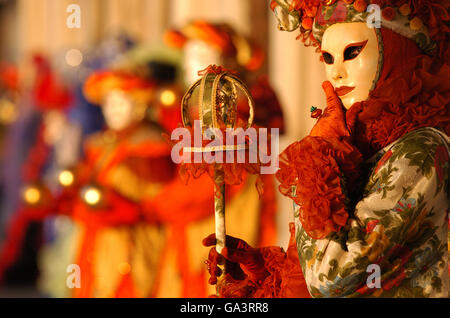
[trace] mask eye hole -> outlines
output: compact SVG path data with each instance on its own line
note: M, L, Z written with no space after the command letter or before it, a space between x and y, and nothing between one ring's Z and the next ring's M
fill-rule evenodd
M323 59L325 63L330 65L334 63L334 57L329 53L325 51L323 51L322 54Z
M367 43L367 39L366 41L359 43L350 44L344 51L344 61L355 59L362 51Z

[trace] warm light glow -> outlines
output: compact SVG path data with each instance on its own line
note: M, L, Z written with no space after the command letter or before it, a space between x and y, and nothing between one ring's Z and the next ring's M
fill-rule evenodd
M80 65L82 63L83 59L83 55L81 51L76 49L71 49L66 53L65 58L66 62L69 66L76 67Z
M72 172L68 170L64 170L59 174L58 179L61 185L65 186L66 187L72 185L74 180L74 176Z
M176 100L176 94L171 90L167 89L162 92L160 98L161 103L165 106L169 106L174 104Z
M10 101L6 99L1 99L0 102L0 122L4 124L9 124L13 122L17 119L17 112L16 105Z
M101 199L101 193L97 188L91 187L87 189L84 194L84 199L87 204L91 205L95 205L99 203Z
M41 193L39 189L35 187L27 187L24 191L23 196L26 203L31 204L35 204L39 202L41 198Z
M125 275L129 273L131 271L131 267L129 263L125 262L123 262L118 265L118 271L121 275Z

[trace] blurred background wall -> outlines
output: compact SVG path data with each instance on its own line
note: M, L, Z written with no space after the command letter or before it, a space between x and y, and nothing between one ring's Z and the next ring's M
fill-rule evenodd
M22 64L26 70L25 59L35 51L42 51L48 54L63 54L71 49L84 49L88 48L110 33L119 30L125 31L138 40L150 45L161 43L164 30L169 27L179 26L194 18L202 18L214 21L227 22L263 45L267 53L267 60L263 70L269 74L271 82L278 94L283 107L287 124L287 134L281 139L280 152L290 143L306 135L314 123L309 110L311 106L323 106L325 102L320 84L324 79L323 66L320 65L319 58L312 48L306 48L296 39L297 33L289 33L278 31L276 21L269 7L270 0L0 0L0 58ZM281 233L286 233L279 238L280 245L285 246L288 239L288 229L287 224L292 218L292 208L290 200L280 197L279 229ZM70 13L65 11L70 4L78 4L81 10L81 28L70 29L65 24Z

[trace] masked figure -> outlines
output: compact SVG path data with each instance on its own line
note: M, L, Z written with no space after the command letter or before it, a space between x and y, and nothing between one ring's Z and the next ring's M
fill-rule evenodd
M284 133L284 125L282 109L275 92L270 85L269 80L265 75L255 77L255 72L260 71L265 59L265 55L261 48L226 24L216 24L198 20L185 25L181 30L169 30L164 37L166 42L169 46L182 50L182 59L183 77L185 84L189 86L199 79L199 72L205 69L210 65L217 65L236 72L249 88L256 105L254 123L262 127L280 129L280 134ZM246 103L239 103L238 111L241 118L248 118Z
M212 180L206 175L196 179L192 177L186 185L179 179L175 180L152 202L148 203L148 209L168 226L168 241L164 253L164 258L161 268L161 283L156 297L205 297L213 291L212 286L208 286L208 274L203 264L208 252L204 247L198 246L198 242L214 228L214 186ZM259 69L264 59L263 51L226 25L214 24L202 21L197 21L187 25L181 30L168 31L165 35L165 39L169 46L183 50L183 78L186 85L191 85L200 77L198 73L211 65L219 65L239 72L239 76L247 81L255 101L255 123L261 127L278 128L280 132L284 133L284 124L280 104L266 77L261 77L250 82L250 71ZM257 245L273 244L276 240L276 201L273 175L263 175L264 193L260 199L255 184L255 177L245 176L242 184L230 187L226 189L227 227L230 233L240 233L251 243ZM248 107L246 102L238 100L238 118L248 118ZM239 213L246 207L246 214Z
M79 200L74 204L72 217L81 229L75 262L79 266L81 281L80 288L73 289L75 297L150 297L153 293L158 265L163 245L164 229L156 224L145 223L141 204L144 198L149 200L157 195L167 181L173 178L174 167L171 160L169 146L162 138L163 128L147 120L148 108L156 97L160 83L154 78L145 77L121 71L99 71L92 74L87 80L84 87L84 94L90 102L100 105L106 124L106 129L87 138L85 145L85 158L76 171L77 184L80 190Z
M450 129L448 48L445 36L448 31L448 7L436 1L293 1L275 0L271 6L278 18L281 29L292 31L300 27L302 42L316 46L324 63L328 81L322 84L327 98L327 106L324 111L313 109L313 116L319 120L306 138L290 145L280 156L280 169L277 174L281 192L295 202L295 224L291 224L291 243L286 253L278 247L253 248L238 239L231 238L221 257L240 264L235 272L231 272L221 287L222 296L259 297L447 297L449 290L448 255L449 163L449 133ZM218 257L212 249L209 261L210 273L215 277ZM214 235L206 238L204 244L214 244Z
M66 135L70 135L72 140L77 138L77 130L67 119L66 112L70 107L72 99L71 93L61 79L52 69L49 61L41 55L36 55L32 58L35 69L35 76L33 85L30 91L30 96L33 106L30 113L24 112L17 122L15 129L19 128L28 133L27 137L32 140L31 144L21 139L22 146L17 145L18 150L15 154L27 147L24 163L16 163L22 173L20 180L22 188L18 205L10 219L0 255L0 279L6 284L17 282L24 282L33 283L38 273L37 263L38 251L46 242L47 235L44 224L44 219L57 211L63 211L70 196L60 195L55 187L54 173L62 162L62 157L66 158L73 155L73 149L69 149L71 144L66 138L63 152L58 145ZM10 197L9 207L13 207L14 196ZM13 142L16 136L12 133L9 142ZM10 168L13 163L9 163ZM16 180L17 175L13 175Z
M72 265L75 261L74 257L79 229L69 217L73 206L72 200L78 196L75 172L75 167L81 159L81 145L85 137L103 128L103 118L100 108L87 102L82 91L85 78L79 74L74 79L69 73L64 73L70 80L70 86L73 93L73 100L70 108L67 112L53 111L46 116L45 123L47 127L46 138L52 141L52 160L47 164L46 179L53 194L53 200L61 201L65 203L57 205L55 210L45 218L43 223L44 231L43 235L44 245L39 251L38 260L39 277L37 283L39 291L46 296L59 298L64 297L70 297L72 290L67 282L70 278ZM112 61L117 61L134 45L132 40L123 34L115 34L101 41L98 45L84 53L83 65L79 66L84 70L83 75L95 69L103 69Z

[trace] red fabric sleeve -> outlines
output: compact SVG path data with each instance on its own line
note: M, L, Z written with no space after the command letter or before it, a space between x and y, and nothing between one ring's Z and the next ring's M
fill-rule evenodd
M258 298L309 298L311 297L307 288L306 282L303 275L298 256L295 237L295 226L291 222L290 227L291 236L287 252L284 252L282 248L278 247L267 247L261 249L266 269L270 273L259 288L255 292L253 297Z
M104 195L106 204L105 206L95 207L91 207L80 200L76 201L72 216L74 220L78 221L91 227L95 227L97 228L110 226L129 225L137 223L141 217L139 205L132 201L127 199L113 191L105 191Z
M299 217L306 232L314 239L321 239L333 232L338 232L341 227L345 226L348 218L346 207L348 200L348 194L345 184L352 184L354 189L358 189L357 182L359 178L359 167L363 160L362 156L358 150L348 141L348 137L332 137L326 138L308 136L302 140L291 145L280 155L280 170L275 174L280 183L279 189L282 194L291 198L301 207ZM293 194L293 186L297 190Z
M184 184L179 178L175 177L172 182L166 184L159 194L154 198L142 201L142 205L145 217L149 221L176 223L186 223L195 221L213 215L214 211L214 185L211 179L205 174L198 178L191 178L188 185Z
M259 235L258 246L269 246L275 244L277 235L276 222L277 204L275 179L273 175L263 175L261 176L264 187L264 192L261 198L260 234Z
M186 185L179 177L175 176L172 181L165 184L163 189L153 198L145 200L141 203L145 218L150 222L165 222L183 224L200 220L214 215L214 183L210 177L206 174L196 178L190 178ZM241 185L227 186L226 193L226 202L240 193L241 193L245 183L245 176L244 181Z

